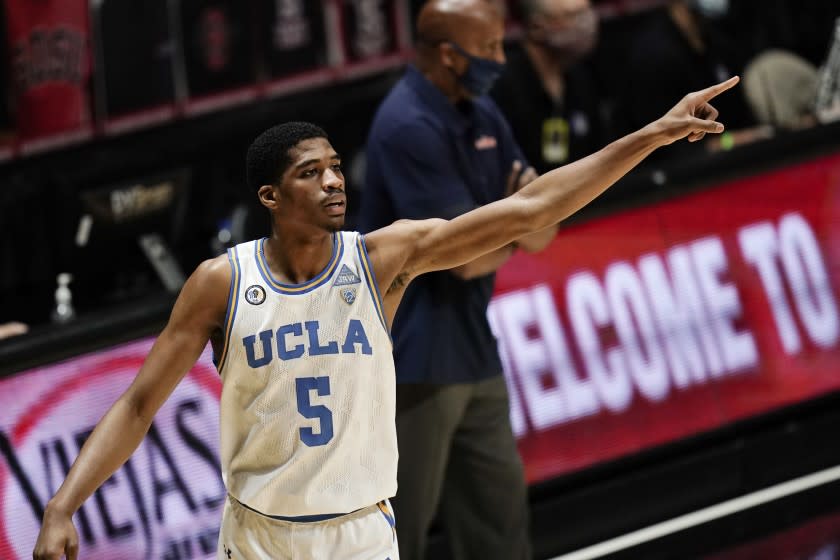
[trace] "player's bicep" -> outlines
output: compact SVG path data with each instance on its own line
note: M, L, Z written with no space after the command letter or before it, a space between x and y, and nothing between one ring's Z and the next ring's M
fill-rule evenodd
M123 397L139 417L151 420L199 356L203 347L196 344L194 340L179 333L171 335L164 331L158 338L135 379Z
M414 275L411 270L415 252L418 246L418 241L433 224L446 222L441 219L430 219L428 220L400 220L390 225L366 234L364 239L367 250L381 293L386 295L394 292L398 288L403 288Z
M503 200L491 203L451 219L403 220L365 235L365 240L372 263L383 294L399 293L414 277L427 272L449 269L459 266L506 245L532 230L528 208L528 197L520 193Z
M229 265L218 258L202 264L186 282L174 306L168 322L154 344L134 381L123 397L143 418L151 418L193 365L206 346L212 333L221 325L226 310L230 276Z
M486 205L450 220L441 220L428 223L426 228L417 236L409 265L416 274L453 268L462 265L510 243L530 231L527 209L527 198L518 195Z

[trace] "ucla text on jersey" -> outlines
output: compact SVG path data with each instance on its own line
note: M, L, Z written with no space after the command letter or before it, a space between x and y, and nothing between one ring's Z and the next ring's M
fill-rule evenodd
M254 368L265 366L274 358L274 349L276 345L276 358L282 360L294 360L302 357L356 352L358 347L359 352L370 355L373 351L362 323L357 319L350 319L347 325L346 332L340 344L338 340L321 341L319 337L320 322L316 320L294 323L281 326L276 331L269 329L245 337L241 340L245 348L248 365ZM256 350L258 338L261 350ZM302 336L305 328L307 336Z

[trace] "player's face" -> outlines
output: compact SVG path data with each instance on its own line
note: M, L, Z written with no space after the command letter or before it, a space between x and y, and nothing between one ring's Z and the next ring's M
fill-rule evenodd
M281 180L280 185L277 189L279 217L285 221L297 221L307 225L312 225L332 231L340 230L344 224L347 203L345 191L344 177L341 168L341 159L326 139L321 137L302 141L289 151L291 163Z

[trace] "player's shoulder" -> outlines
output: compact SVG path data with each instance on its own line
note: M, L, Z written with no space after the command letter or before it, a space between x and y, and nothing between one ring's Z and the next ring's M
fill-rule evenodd
M194 291L200 292L207 295L217 294L226 296L230 285L232 274L232 268L227 254L220 255L203 261L197 266L192 275L190 284Z
M410 243L419 239L433 229L447 221L440 218L431 218L422 220L406 219L400 219L385 227L370 232L364 235L365 242L369 252L375 251L380 247L397 245L402 246L407 243Z
M194 274L211 277L219 277L230 276L231 269L228 256L226 253L224 253L215 257L204 260L196 267Z
M223 255L205 260L196 267L180 291L170 322L207 320L218 326L223 318L227 307L232 275L230 264L227 260L227 256Z
M259 239L243 242L214 257L202 261L196 268L193 274L203 277L221 280L229 280L235 263L237 268L241 268L241 263L259 247Z

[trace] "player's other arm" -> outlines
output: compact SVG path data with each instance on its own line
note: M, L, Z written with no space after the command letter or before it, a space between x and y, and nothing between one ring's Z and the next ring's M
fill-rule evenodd
M684 138L694 141L700 140L706 133L721 133L724 126L716 121L718 113L708 102L717 95L734 86L738 81L737 77L701 91L689 94L665 115L642 129L618 140L592 155L542 175L508 198L481 207L450 220L403 221L368 234L366 240L382 288L389 294L421 273L455 267L504 246L525 235L540 231L564 219L587 204L633 168L656 149Z
M139 445L147 432L155 414L198 358L214 330L221 328L226 309L230 279L230 267L225 255L201 264L186 282L174 306L167 325L154 344L135 379L101 419L83 447L63 483L46 507L42 527L33 554L34 560L57 560L66 554L68 560L75 559L78 552L78 539L70 519L85 500L125 462Z

